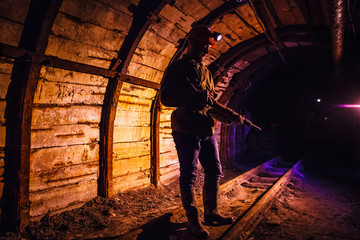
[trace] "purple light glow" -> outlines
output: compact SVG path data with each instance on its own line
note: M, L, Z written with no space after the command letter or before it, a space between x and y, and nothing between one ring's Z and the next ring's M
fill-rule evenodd
M294 165L293 170L294 174L300 178L304 179L306 177L303 174L304 169L303 168L302 163L301 165L301 161L300 161Z
M340 104L335 106L338 106L336 107L347 108L360 108L360 104Z

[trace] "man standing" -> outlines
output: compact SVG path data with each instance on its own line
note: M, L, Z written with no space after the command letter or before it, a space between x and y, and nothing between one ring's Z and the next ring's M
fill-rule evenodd
M208 112L214 100L214 85L211 73L202 63L203 58L208 52L209 47L213 46L216 37L208 26L199 25L192 28L186 37L185 43L186 53L178 60L170 64L166 70L161 85L161 101L163 105L177 108L172 114L171 121L172 134L176 147L180 165L180 182L181 198L188 220L188 229L195 236L204 238L208 237L208 232L200 222L198 211L196 204L194 185L199 160L204 170L205 176L203 190L204 216L204 222L210 225L216 223L222 225L229 224L233 221L231 217L225 217L218 213L217 200L220 176L222 176L222 170L217 143L213 134L214 128L214 121Z

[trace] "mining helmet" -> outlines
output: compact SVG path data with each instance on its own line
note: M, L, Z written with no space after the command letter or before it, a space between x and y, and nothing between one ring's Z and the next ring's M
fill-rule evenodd
M188 32L186 36L187 38L192 37L204 43L209 44L213 47L214 47L215 41L220 41L222 37L221 33L215 32L212 31L208 26L204 25L199 25L195 26Z

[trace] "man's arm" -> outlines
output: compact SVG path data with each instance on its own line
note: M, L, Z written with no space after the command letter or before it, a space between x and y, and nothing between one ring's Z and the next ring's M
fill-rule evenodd
M215 101L214 100L214 104L213 104L211 109L208 111L210 115L219 121L225 123L229 125L233 123L239 124L243 124L259 131L263 130L258 126L254 124L243 116L239 114L231 109Z

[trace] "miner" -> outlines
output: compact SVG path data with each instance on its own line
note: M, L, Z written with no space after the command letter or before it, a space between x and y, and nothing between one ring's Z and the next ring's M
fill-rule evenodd
M219 184L219 180L222 175L222 168L219 156L218 146L214 134L214 119L209 115L208 111L211 107L214 100L214 85L212 76L208 68L203 65L202 61L204 57L208 52L209 48L214 46L215 41L220 40L221 35L211 30L208 26L198 25L191 29L178 51L182 56L178 59L170 63L164 74L161 86L161 101L163 105L176 108L171 117L172 136L175 143L180 165L180 187L182 204L185 210L188 221L188 230L197 237L206 238L209 234L202 224L200 220L196 202L194 185L199 160L204 170L205 176L203 190L204 216L204 221L206 225L216 224L221 225L231 224L233 220L229 217L222 216L218 211L217 202Z

